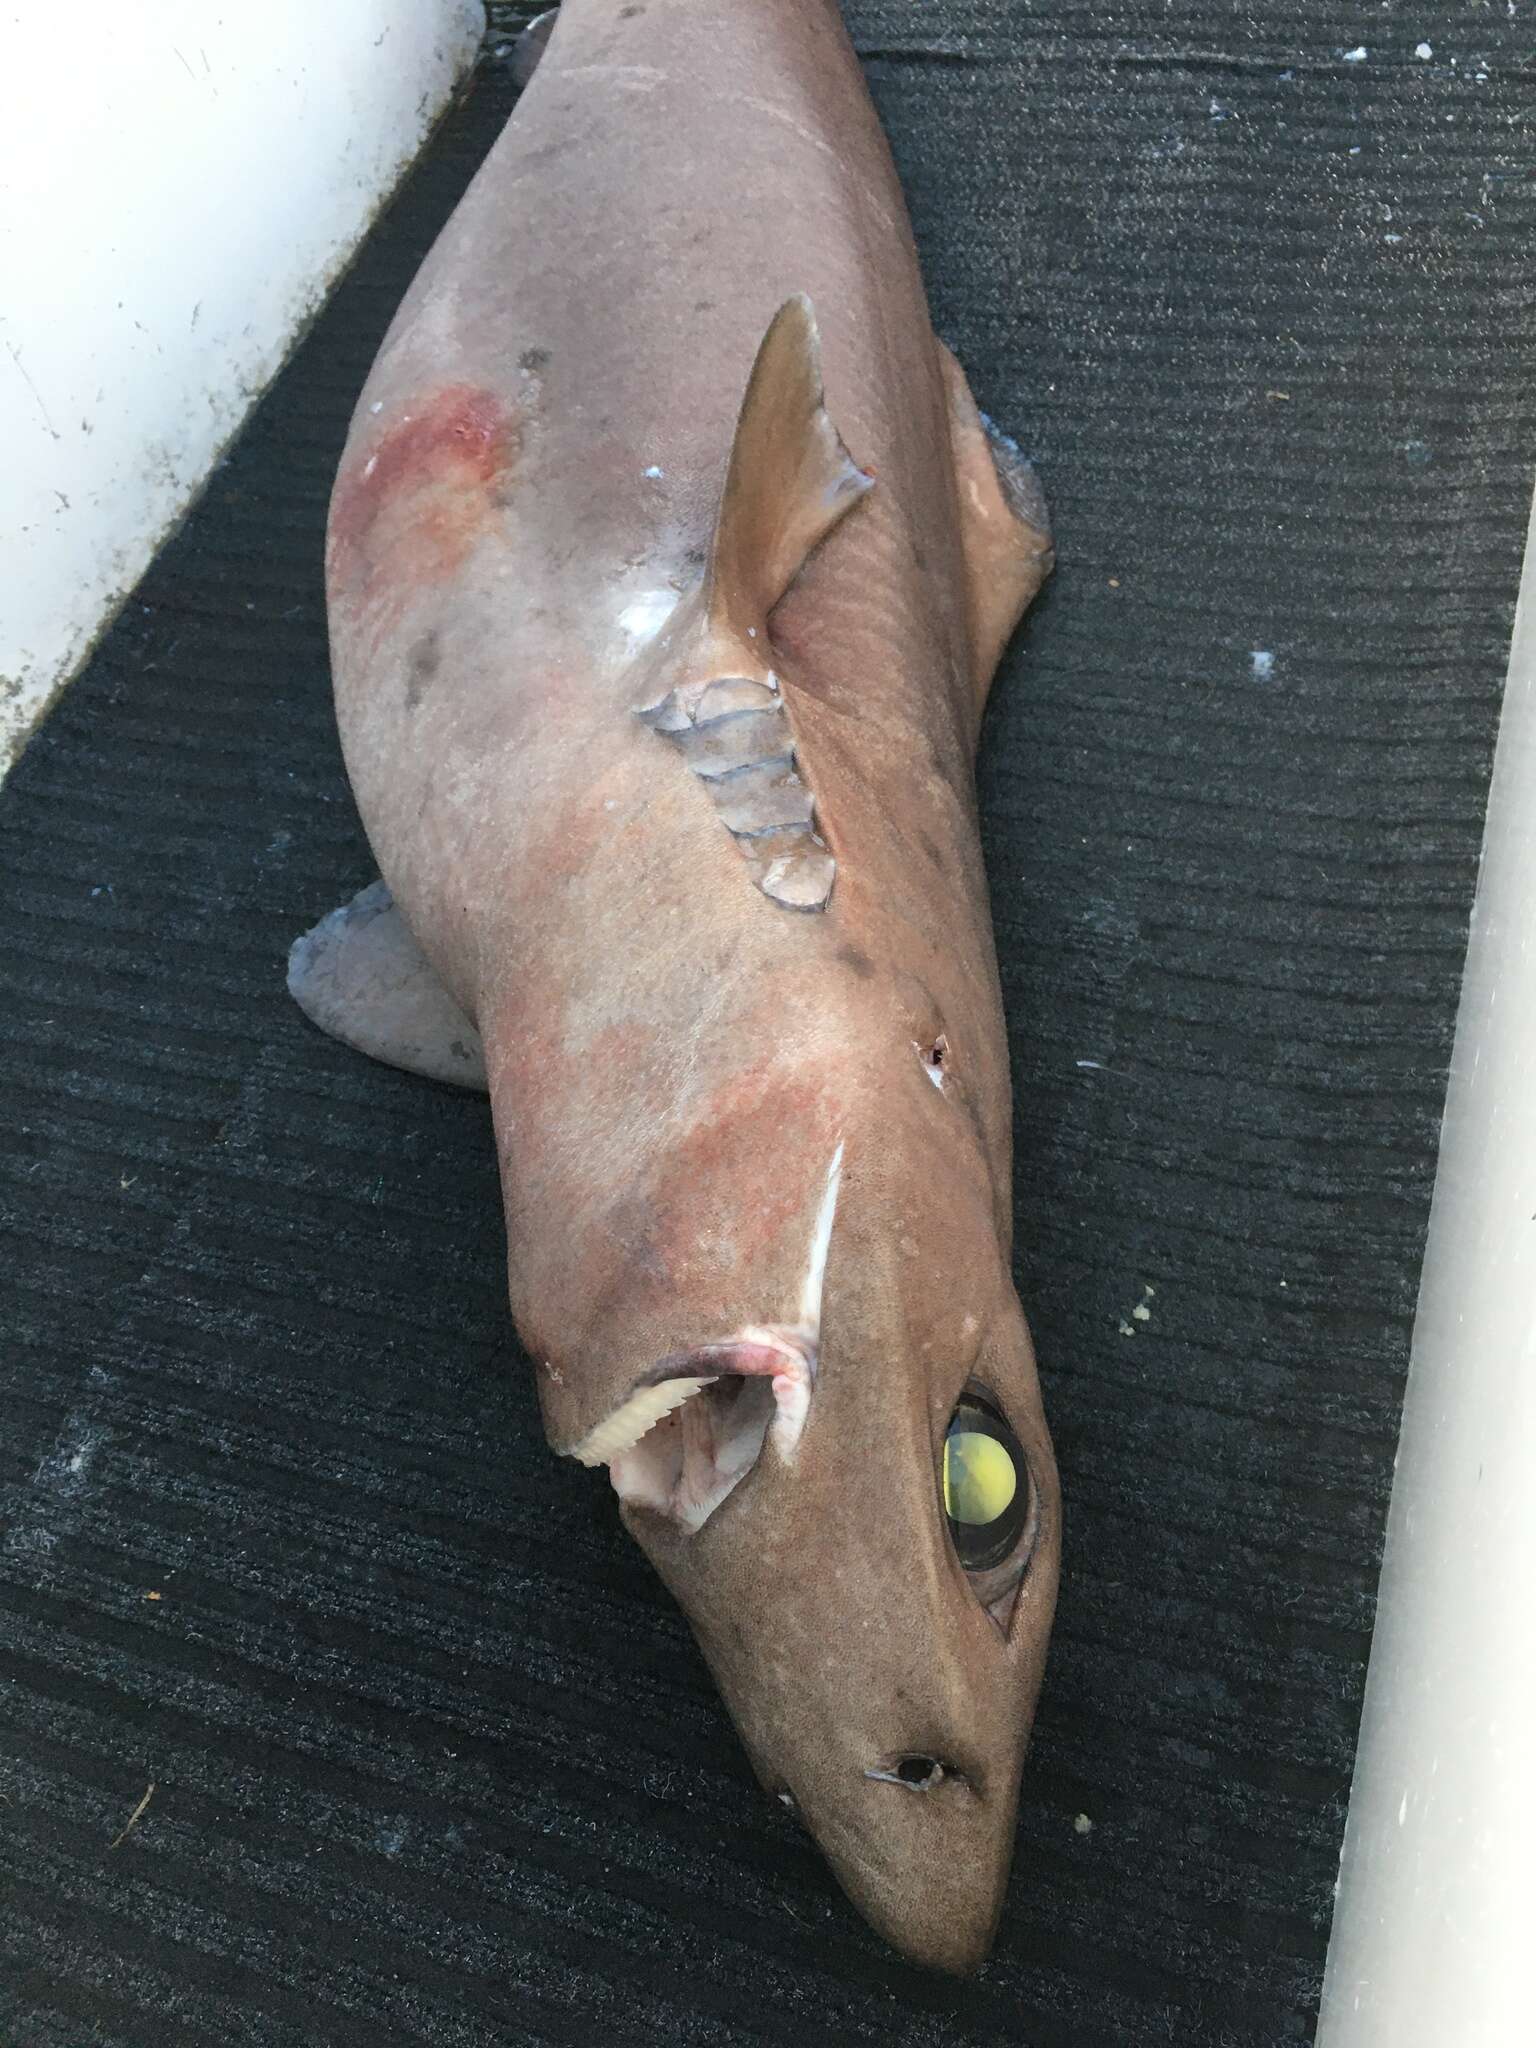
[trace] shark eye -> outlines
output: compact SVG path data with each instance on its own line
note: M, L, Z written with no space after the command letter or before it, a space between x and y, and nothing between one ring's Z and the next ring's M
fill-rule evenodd
M1032 1487L1026 1457L1012 1429L993 1405L968 1389L957 1405L944 1438L942 1469L942 1496L950 1534L960 1563L968 1573L990 1573L1013 1557L1032 1520Z

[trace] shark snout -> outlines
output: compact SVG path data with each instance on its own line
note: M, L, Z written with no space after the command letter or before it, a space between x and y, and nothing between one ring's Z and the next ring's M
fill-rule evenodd
M872 1925L911 1960L932 1968L966 1975L980 1966L991 1945L1006 1886L1015 1817L1016 1775L1007 1768L993 1774L991 1790L984 1761L935 1745L879 1752L856 1763L846 1758L837 1784L820 1771L794 1803L818 1840L840 1882Z
M1020 1776L1041 1678L1057 1564L1054 1470L1029 1379L1027 1341L1015 1304L973 1369L999 1422L1014 1489L1032 1509L1003 1556L982 1555L972 1571L958 1545L948 1504L945 1430L970 1382L956 1363L934 1391L914 1368L903 1381L901 1331L878 1343L822 1347L802 1434L786 1455L770 1429L744 1481L695 1529L627 1500L624 1517L685 1609L763 1785L794 1808L857 1909L892 1946L925 1967L966 1974L984 1962L1001 1913L1012 1853Z

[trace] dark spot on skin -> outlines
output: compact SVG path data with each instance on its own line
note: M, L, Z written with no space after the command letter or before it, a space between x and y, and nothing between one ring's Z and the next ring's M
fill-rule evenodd
M432 629L416 641L410 652L405 689L406 707L415 711L441 665L440 637L436 629Z
M530 347L519 356L519 367L526 372L535 373L545 370L551 359L551 353L547 348L537 347Z
M630 5L623 8L620 13L619 19L631 19L643 15L645 11L644 5Z
M526 175L535 168L545 169L562 158L572 153L577 145L568 137L560 137L526 152L519 159L521 172Z
M669 1284L671 1275L664 1253L656 1238L657 1217L651 1207L642 1198L622 1197L613 1204L602 1221L603 1231L622 1248L627 1269L663 1287Z
M705 313L714 309L715 302L708 299L702 299L694 303L694 309L695 313Z
M845 965L859 978L866 979L872 977L875 971L873 964L856 946L846 945L839 949L837 957Z

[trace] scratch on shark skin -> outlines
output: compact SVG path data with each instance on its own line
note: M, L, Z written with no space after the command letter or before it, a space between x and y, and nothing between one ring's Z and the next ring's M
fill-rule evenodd
M802 141L841 163L843 159L835 147L803 125L785 108L761 96L743 93L728 93L721 96L723 100L747 107L785 125ZM860 198L867 209L889 230L898 227L888 209L881 204L866 181L860 188Z
M828 156L837 158L838 151L823 138L809 130L786 109L774 102L755 95L743 93L728 93L721 96L724 100L748 107L767 115L789 127L799 138Z
M812 1345L819 1343L825 1274L835 1214L839 1197L844 1145L840 1138L833 1154L827 1173L824 1191L813 1230L808 1265L802 1292L800 1321L810 1334Z
M791 1464L809 1412L811 1386L819 1353L825 1275L840 1187L845 1142L840 1138L832 1155L813 1229L801 1297L799 1330L795 1334L803 1339L802 1362L798 1370L789 1364L772 1379L777 1412L772 1427L773 1440L784 1462Z
M561 79L583 76L609 77L622 81L635 81L648 90L667 81L670 75L666 70L657 67L631 64L627 65L591 64L587 65L562 67Z

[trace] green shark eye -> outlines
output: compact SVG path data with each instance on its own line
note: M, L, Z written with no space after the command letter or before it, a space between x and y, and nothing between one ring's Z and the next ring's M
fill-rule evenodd
M959 1561L968 1572L986 1572L1002 1563L1016 1548L1030 1519L1031 1489L1027 1463L1017 1437L999 1412L976 1395L968 1392L961 1398L950 1421L943 1447L941 1490L950 1533Z

